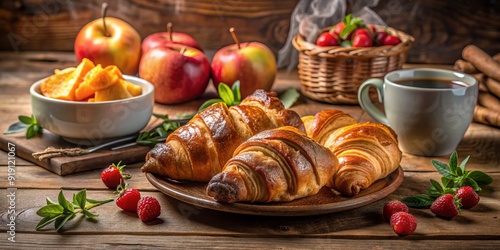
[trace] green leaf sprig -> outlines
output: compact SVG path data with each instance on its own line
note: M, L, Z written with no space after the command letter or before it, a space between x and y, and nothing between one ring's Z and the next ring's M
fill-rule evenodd
M168 115L154 114L152 115L163 120L161 124L150 130L149 131L141 132L136 140L136 144L140 145L149 146L153 146L160 141L164 139L172 132L181 126L181 122L171 121L168 117Z
M441 183L433 179L430 179L431 185L427 190L427 194L420 194L403 198L402 201L403 202L410 207L419 208L429 207L437 197L447 193L454 194L457 189L463 186L471 186L476 192L480 192L483 186L492 183L492 178L484 172L476 170L468 171L466 168L466 164L471 156L468 156L458 165L458 155L456 151L451 154L448 164L435 160L431 160L432 164L438 172L442 175L441 179Z
M214 99L210 99L206 101L200 106L199 111L200 112L202 111L211 105L216 103L223 102L229 107L232 106L236 105L241 103L240 82L241 81L235 81L231 87L230 87L226 84L221 82L218 86L218 93L220 98Z
M62 189L59 193L57 202L52 201L47 196L46 201L46 205L39 209L36 213L38 215L42 218L35 227L36 230L40 230L53 222L55 227L56 231L60 231L67 222L75 218L78 213L82 213L86 217L93 220L99 215L88 211L97 206L113 201L113 198L109 198L102 200L94 200L86 197L86 189L84 189L73 195L72 201L67 200L64 195Z
M220 98L212 99L205 101L200 107L198 111L200 112L202 111L211 105L216 103L223 102L229 107L232 106L237 105L241 103L240 81L236 81L231 87L224 83L220 83L218 86L218 93ZM283 104L286 109L290 108L297 101L300 96L299 92L294 88L288 88L280 94L279 98Z
M353 17L353 15L352 14L348 14L348 15L344 17L343 22L345 25L345 26L340 35L340 36L342 39L346 39L349 34L358 28L363 27L364 25L363 21L361 18L357 17Z
M29 116L25 116L21 115L19 116L18 117L19 121L9 126L9 128L3 133L6 134L11 134L26 131L26 136L25 134L26 139L29 139L41 133L43 129L38 123L34 115Z

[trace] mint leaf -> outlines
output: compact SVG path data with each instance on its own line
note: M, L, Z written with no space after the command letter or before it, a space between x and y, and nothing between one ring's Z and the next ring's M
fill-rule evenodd
M452 178L455 176L451 173L450 168L447 164L446 164L442 162L435 160L431 160L432 165L433 165L438 172L442 175L448 178Z
M415 208L422 208L429 207L432 203L434 200L435 199L429 196L430 195L423 194L419 194L417 195L411 196L403 198L401 201L407 205L407 206Z
M227 104L225 105L231 106L234 102L234 95L232 90L229 86L224 83L220 83L218 86L218 91L220 98Z
M61 214L58 215L53 217L45 217L40 220L35 227L36 230L39 230L58 219L58 218L64 216Z
M80 208L84 208L86 203L86 191L84 190L82 190L77 193L73 195L73 203Z
M440 183L433 179L430 179L430 181L432 185L438 192L443 193L444 189L443 191L443 188Z
M238 80L234 82L231 88L231 90L232 90L235 102L238 102L238 104L241 100L240 85L240 81Z
M20 121L19 121L15 123L10 125L8 128L3 134L12 134L21 132L26 131L29 126L26 124Z
M94 219L97 215L89 211L92 208L106 203L115 200L112 198L105 199L100 201L96 200L86 199L86 190L84 189L73 195L73 204L65 198L62 189L58 195L58 203L54 202L48 198L46 198L47 205L46 205L38 210L36 214L43 218L35 226L35 230L39 230L50 224L54 222L55 229L58 231L69 221L76 217L76 213L83 213L87 218ZM92 201L87 205L88 200ZM74 207L77 206L77 209Z
M57 204L49 204L39 209L36 213L38 215L42 217L55 217L53 216L61 215L64 211L64 209L61 205Z
M225 102L221 99L211 99L206 101L200 106L199 110L200 112L207 108L213 104L220 102Z
M19 116L18 117L19 121L27 125L29 125L36 124L36 121L33 115L31 115L31 117L21 115Z
M77 215L73 213L69 214L66 214L68 215L58 217L55 221L55 230L58 231L70 220L74 218Z
M74 207L72 203L71 203L67 200L66 199L63 194L62 190L60 190L58 197L58 202L63 208L65 212L69 211L72 212L74 211Z
M461 163L459 167L461 170L462 174L465 174L466 172L466 165L470 157L470 155L466 157Z
M483 186L491 184L493 180L489 175L483 172L475 170L468 172L467 177L474 180L479 186L483 187Z
M465 178L464 185L466 185L470 186L477 192L481 191L482 190L481 188L475 180L471 178Z
M451 173L452 175L457 176L458 159L458 155L456 151L454 151L450 156L449 163L448 165Z

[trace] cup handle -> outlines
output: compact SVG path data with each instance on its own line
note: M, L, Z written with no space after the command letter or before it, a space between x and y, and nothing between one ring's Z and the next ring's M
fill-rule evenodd
M373 78L365 81L360 87L358 91L358 100L362 108L371 116L377 121L388 126L389 126L387 118L385 114L375 106L371 100L369 95L369 91L370 87L375 87L378 94L379 103L383 103L384 99L384 91L383 89L384 83L383 79Z

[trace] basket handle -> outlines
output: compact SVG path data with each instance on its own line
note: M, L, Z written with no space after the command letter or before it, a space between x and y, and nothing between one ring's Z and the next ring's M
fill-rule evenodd
M384 80L376 78L371 78L362 83L359 88L358 93L358 100L361 107L371 116L377 121L388 126L389 126L387 118L385 114L373 104L372 100L370 99L369 92L370 87L375 87L378 95L379 102L383 104L384 98Z

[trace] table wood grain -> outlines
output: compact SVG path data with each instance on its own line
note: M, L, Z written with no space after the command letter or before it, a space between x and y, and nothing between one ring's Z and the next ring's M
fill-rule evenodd
M99 215L97 223L78 218L66 225L63 232L57 234L51 225L39 232L34 229L40 218L35 212L45 204L45 198L57 199L58 192L62 189L67 197L82 189L86 189L88 197L95 199L111 197L115 194L103 185L100 179L100 169L64 176L57 175L18 157L14 157L15 164L8 162L13 158L5 151L0 151L0 231L0 248L13 249L46 248L121 248L127 249L160 248L174 249L179 248L284 249L335 249L339 248L360 249L418 249L480 248L485 249L498 249L500 236L500 129L473 123L457 149L460 161L470 154L469 168L487 172L493 179L493 183L482 190L480 203L472 209L464 210L452 220L439 219L427 209L409 209L419 222L414 234L404 237L397 236L382 215L383 205L389 201L420 193L425 193L430 184L429 180L441 177L430 164L431 159L446 161L448 157L420 157L404 154L401 164L404 170L404 180L401 186L386 198L363 207L343 212L312 216L292 217L280 217L234 214L196 207L173 199L160 192L149 183L140 169L142 162L127 165L131 177L130 185L140 190L143 196L149 195L158 198L162 208L160 217L151 223L143 223L133 214L123 212L111 202L93 209ZM64 68L75 64L73 54L61 52L26 52L20 53L0 52L0 130L5 131L10 124L16 121L18 115L30 115L31 111L28 89L33 82L52 73L55 68ZM316 102L302 97L292 108L301 115L313 114L323 109L334 108L347 112L360 121L374 121L356 105L334 105ZM182 105L162 105L157 108L161 112L179 113L194 112L203 100L214 95L214 90L211 86L201 99ZM279 92L289 87L300 88L297 72L280 72L273 90ZM8 241L10 203L7 196L12 189L8 188L15 188L16 199L15 242ZM8 181L9 169L15 169L13 186ZM447 65L424 65L435 67L450 67ZM406 68L420 65L405 65Z

